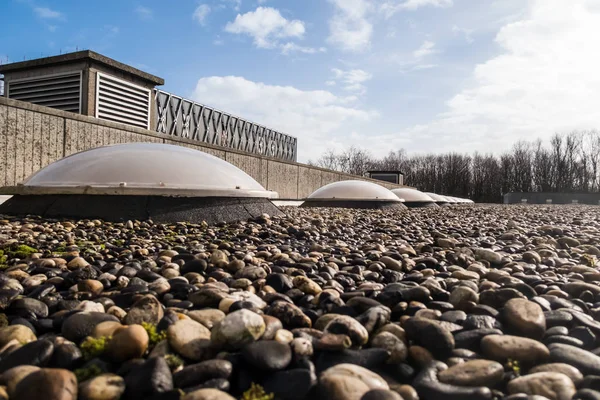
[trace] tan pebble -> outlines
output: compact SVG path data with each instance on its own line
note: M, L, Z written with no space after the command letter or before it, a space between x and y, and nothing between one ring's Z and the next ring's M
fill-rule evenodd
M293 333L288 330L284 329L279 329L275 334L274 338L277 342L285 344L291 343L294 338L294 337Z

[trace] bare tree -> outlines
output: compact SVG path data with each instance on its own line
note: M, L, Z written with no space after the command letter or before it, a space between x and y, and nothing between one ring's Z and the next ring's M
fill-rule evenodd
M516 142L510 151L497 157L491 154L484 155L476 153L471 155L457 153L408 155L404 150L391 151L382 159L374 159L367 151L352 147L339 153L329 150L313 164L326 168L363 176L369 169L394 170L401 171L404 175L404 182L421 190L462 197L468 197L480 202L500 202L504 193L519 191L525 192L534 191L554 192L561 191L600 192L600 131L591 130L583 132L574 131L566 134L555 134L546 147L541 140L532 142L522 141Z

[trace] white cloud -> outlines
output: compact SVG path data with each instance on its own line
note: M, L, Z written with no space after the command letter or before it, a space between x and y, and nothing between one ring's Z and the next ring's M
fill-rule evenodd
M54 10L51 9L47 7L34 7L33 10L37 16L43 19L60 19L64 18L64 16L61 12Z
M219 108L297 137L298 141L300 158L304 160L317 156L326 148L336 144L335 135L343 125L368 121L376 117L377 113L347 105L357 99L339 97L325 90L302 90L289 86L280 86L251 81L242 77L230 76L213 76L200 79L191 97L197 101Z
M291 42L280 45L282 54L289 55L287 54L296 53L313 54L320 53L324 53L328 50L324 47L317 48L301 46Z
M195 21L197 21L200 25L204 25L206 17L208 16L211 11L211 9L209 5L205 4L200 4L194 11L192 17Z
M241 6L242 0L221 0L221 2L230 3L235 11L239 11ZM223 7L225 7L224 4Z
M370 2L366 0L328 0L336 6L332 17L329 21L329 26L330 34L328 38L328 42L344 51L357 52L363 51L369 48L371 44L371 39L373 32L373 26L367 17L372 10L372 6Z
M244 14L238 14L233 22L229 22L225 27L225 31L235 34L244 34L252 37L255 45L259 48L273 48L278 46L279 39L288 38L302 38L305 32L304 22L297 20L289 20L283 17L278 10L270 7L259 7L255 10Z
M436 53L435 47L435 43L430 41L425 41L420 47L420 48L414 51L413 54L414 58L418 60L430 55Z
M384 13L387 18L391 17L396 13L402 11L413 11L422 7L428 7L445 8L453 6L453 0L405 0L400 2L397 0L385 0L380 6L380 11Z
M135 11L141 19L146 20L151 20L153 17L153 10L149 8L143 6L140 6L136 7Z
M359 94L363 94L367 91L364 83L372 79L372 74L363 70L359 69L343 70L337 68L333 68L332 71L334 75L333 83L335 84L337 80L344 85L343 88L347 91L354 92L358 92Z
M119 33L120 31L119 27L111 25L105 25L104 28L109 34L115 35Z
M419 143L426 143L432 151L460 150L500 151L509 147L517 140L545 139L557 132L600 127L600 110L596 96L600 91L600 54L597 50L600 45L600 11L595 0L529 0L529 14L515 22L506 24L498 33L495 40L502 50L500 54L483 63L476 66L470 84L447 102L448 110L433 121L384 138L390 142L396 137L419 137Z
M461 28L455 25L451 28L453 33L463 35L467 43L473 43L474 41L473 36L472 38L473 30L469 29Z

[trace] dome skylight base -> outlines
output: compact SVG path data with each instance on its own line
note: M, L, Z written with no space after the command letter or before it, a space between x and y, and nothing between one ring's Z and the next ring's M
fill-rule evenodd
M266 198L194 197L112 195L15 195L0 206L0 214L20 216L25 215L34 215L46 218L60 219L64 218L83 219L98 219L114 222L119 222L129 220L151 220L157 223L171 223L184 221L191 223L200 223L204 221L209 224L249 219L258 217L265 213L271 216L276 216L284 214Z

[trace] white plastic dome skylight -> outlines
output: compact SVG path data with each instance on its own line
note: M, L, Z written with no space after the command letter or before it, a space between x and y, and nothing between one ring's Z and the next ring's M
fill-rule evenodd
M448 199L443 196L430 192L425 192L425 194L429 196L437 203L448 203L449 201Z
M418 190L410 188L398 188L391 191L399 197L403 199L407 202L418 203L418 202L427 203L431 203L435 201L428 195Z
M18 186L17 194L47 194L158 195L194 197L251 197L276 198L278 193L268 191L245 172L224 160L200 151L175 145L152 143L129 143L101 147L77 153L57 161L49 165L31 176Z
M384 187L374 183L366 181L350 180L331 183L320 188L308 196L307 200L317 201L322 200L366 201L374 201L401 202L401 200L391 191Z

